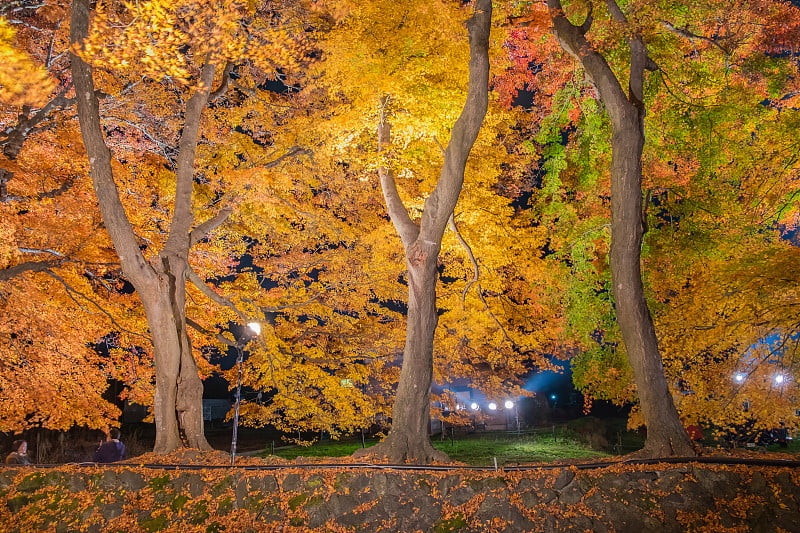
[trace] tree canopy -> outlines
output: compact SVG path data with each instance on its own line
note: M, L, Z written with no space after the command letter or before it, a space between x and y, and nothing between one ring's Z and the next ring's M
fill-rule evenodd
M152 406L158 429L157 451L204 446L200 379L218 372L235 384L235 371L218 366L228 351L245 348L244 383L262 395L241 409L246 423L339 434L401 416L394 402L402 367L416 339L417 265L425 266L431 369L436 395L421 397L421 420L432 402L454 408L452 389L467 383L496 398L524 395L524 378L570 358L575 384L586 397L636 405L641 395L628 358L633 346L621 330L625 281L612 281L614 249L641 271L642 302L651 315L666 399L690 420L727 430L744 424L797 426L797 340L796 299L798 242L797 43L800 13L791 3L781 1L673 3L639 1L503 2L463 2L160 0L147 2L17 1L0 8L0 235L0 430L114 426L122 399ZM616 111L589 57L600 57L641 116L640 184L630 188L641 241L624 254L612 238L615 209L613 150L619 147ZM477 82L474 23L486 14L486 77ZM485 113L466 112L478 89L486 93ZM243 325L254 320L262 325L261 335L245 344ZM583 36L570 44L557 25L565 21ZM109 380L123 382L123 398L108 397ZM633 427L649 421L638 406L629 420ZM466 130L474 132L474 143L462 144Z

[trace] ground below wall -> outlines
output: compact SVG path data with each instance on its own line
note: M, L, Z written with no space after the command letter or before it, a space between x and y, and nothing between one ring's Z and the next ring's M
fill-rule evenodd
M0 469L0 532L54 531L175 532L338 532L417 531L441 533L455 532L524 531L547 532L579 531L604 532L678 532L707 531L800 532L800 470L782 467L695 464L619 465L589 470L568 467L517 472L452 471L448 472L298 468L264 471L236 469L172 470L149 469L135 466Z

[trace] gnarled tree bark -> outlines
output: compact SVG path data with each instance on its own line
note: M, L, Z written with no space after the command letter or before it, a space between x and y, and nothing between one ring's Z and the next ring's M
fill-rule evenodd
M388 213L403 243L408 271L409 294L406 337L401 373L392 413L392 425L386 439L364 453L387 457L390 462L426 463L435 460L447 460L447 455L433 448L428 433L430 406L430 392L433 370L433 339L438 320L436 305L437 262L444 232L462 189L467 158L477 137L488 107L489 59L488 53L492 6L491 0L476 0L473 16L467 21L470 47L469 80L467 96L461 115L454 125L437 185L425 202L419 225L411 219L399 195L391 168L379 168L379 175ZM382 112L378 133L379 151L390 143L390 123ZM381 104L384 111L388 101L385 97Z
M592 48L586 37L592 23L591 3L586 20L580 25L573 24L565 17L560 0L547 1L556 36L564 49L579 61L596 87L607 110L612 125L611 200L611 240L610 263L617 318L629 361L632 367L642 411L647 429L647 439L641 455L655 457L672 455L695 456L691 442L679 418L665 376L654 325L644 294L640 261L642 240L645 232L642 205L642 151L645 143L644 120L646 111L643 92L645 70L656 68L641 37L634 33L629 37L630 55L629 90L627 95L616 76L603 56ZM624 14L614 0L607 0L609 11L618 22L627 23Z

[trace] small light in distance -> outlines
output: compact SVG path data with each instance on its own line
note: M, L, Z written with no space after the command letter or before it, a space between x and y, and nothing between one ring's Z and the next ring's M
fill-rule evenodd
M496 410L497 408L497 404L493 402L492 402L488 404L488 408L491 410Z
M782 384L784 381L784 376L780 374L779 374L775 376L775 383L780 384Z
M557 396L556 394L553 394L550 396L551 400L556 400Z
M479 406L476 402L472 402L470 405L470 408L473 410L478 410Z
M743 382L745 378L745 376L741 373L737 373L734 377L735 381L739 383Z
M510 400L507 400L504 405L506 409L512 409L514 406L514 402Z

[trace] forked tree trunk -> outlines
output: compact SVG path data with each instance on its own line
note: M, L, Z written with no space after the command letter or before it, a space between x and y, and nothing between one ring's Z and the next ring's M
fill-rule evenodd
M201 78L204 88L196 91L187 103L177 165L174 214L167 243L159 256L150 263L143 256L116 187L111 164L111 154L106 144L100 122L99 103L95 94L91 67L77 56L71 55L72 70L77 99L78 116L85 148L90 161L90 172L105 226L115 247L125 276L134 286L143 304L152 339L156 380L154 403L154 415L156 423L155 453L168 453L182 446L181 431L188 447L211 450L205 437L202 413L202 387L186 330L185 299L189 249L200 237L204 226L210 229L213 225L205 225L192 229L193 218L191 208L192 179L200 116L207 101L215 68L210 64L204 65ZM73 46L78 45L88 35L89 0L74 0L73 5L70 40Z
M204 435L204 424L202 406L203 385L195 362L190 339L187 333L187 326L185 313L186 303L186 285L188 257L188 246L183 254L162 258L162 264L167 273L170 284L169 291L169 302L172 307L173 325L175 329L175 337L179 355L177 358L178 368L177 376L169 376L176 385L176 400L174 405L179 426L183 432L188 447L205 450L211 449Z
M585 22L581 26L574 25L564 16L560 0L547 0L556 35L564 49L580 61L598 90L609 115L612 127L611 202L612 221L610 262L617 319L634 377L647 432L646 444L640 455L651 457L661 457L670 455L693 456L695 452L687 433L681 423L665 377L653 321L645 297L641 275L640 256L645 226L642 207L642 152L645 140L644 129L645 108L643 90L645 70L654 66L640 37L632 35L629 40L631 55L629 90L627 95L603 56L593 49L585 36L592 23L591 6ZM618 23L627 23L625 17L614 0L607 0L609 11Z
M424 463L447 460L447 455L435 449L430 442L428 427L430 411L430 392L433 370L433 339L438 320L436 309L437 262L444 232L462 189L467 158L476 139L488 107L489 58L488 54L492 7L491 0L476 0L473 16L467 21L470 46L469 81L467 97L461 114L453 128L445 154L443 167L435 189L426 200L419 226L412 220L400 198L391 169L383 167L379 169L380 180L389 215L402 240L405 251L409 291L406 340L399 384L393 408L391 429L383 442L356 455L368 454L387 457L390 462ZM390 143L390 126L384 113L389 100L385 97L381 103L384 110L378 130L379 151Z

